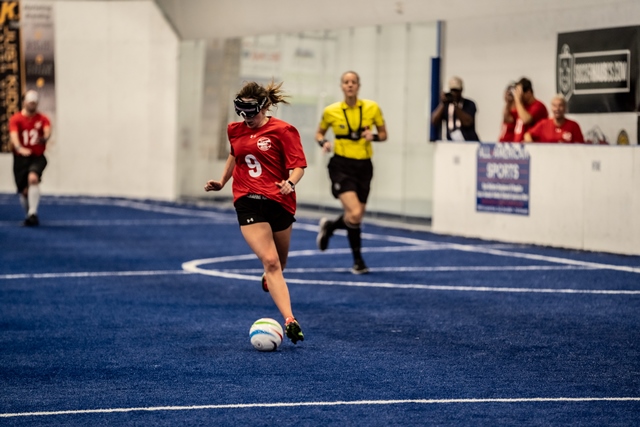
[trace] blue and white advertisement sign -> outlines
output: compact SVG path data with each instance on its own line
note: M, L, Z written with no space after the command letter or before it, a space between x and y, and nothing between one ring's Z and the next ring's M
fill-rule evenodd
M487 212L522 215L529 215L530 165L530 156L526 149L524 144L510 143L496 143L492 144L480 144L477 153L477 178L476 197L477 201L476 208L477 212Z

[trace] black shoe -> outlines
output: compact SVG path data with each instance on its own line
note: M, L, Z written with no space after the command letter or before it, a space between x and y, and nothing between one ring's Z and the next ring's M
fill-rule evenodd
M332 232L328 231L331 224L331 221L326 218L322 218L319 223L319 230L316 241L319 250L324 251L327 249L330 237L332 236Z
M39 220L36 214L31 214L24 220L23 225L26 226L38 226L39 224Z
M287 337L295 344L299 341L304 341L304 337L303 333L299 324L295 318L288 318L285 324L285 328Z
M359 275L361 274L365 274L369 273L369 269L368 268L362 259L356 261L355 262L351 270L353 274Z
M262 277L261 278L261 282L262 290L265 292L269 292L269 291L266 279L266 273L263 273Z

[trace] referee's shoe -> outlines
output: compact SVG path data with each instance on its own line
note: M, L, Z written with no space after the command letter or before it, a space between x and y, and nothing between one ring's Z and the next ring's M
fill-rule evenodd
M361 258L354 262L354 264L351 270L352 273L357 275L369 273L369 269L364 262L365 261Z
M319 230L316 241L318 249L322 251L326 250L328 246L329 240L333 233L329 230L332 223L331 221L324 217L319 221Z

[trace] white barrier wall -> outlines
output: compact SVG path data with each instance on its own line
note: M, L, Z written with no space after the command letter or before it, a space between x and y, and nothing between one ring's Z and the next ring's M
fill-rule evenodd
M634 146L623 147L557 144L527 144L526 149L530 154L530 195L528 216L481 212L476 212L477 156L478 144L439 142L435 148L433 232L494 240L634 255L640 255L640 147Z
M55 46L57 120L53 125L54 136L46 154L50 164L43 175L43 194L74 194L149 198L173 200L177 197L176 170L176 125L177 121L178 43L177 37L156 5L150 1L56 1L55 6ZM11 154L0 154L0 192L14 192Z

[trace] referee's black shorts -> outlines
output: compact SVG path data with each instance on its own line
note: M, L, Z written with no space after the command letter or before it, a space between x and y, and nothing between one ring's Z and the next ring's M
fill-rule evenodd
M41 178L43 172L47 165L47 161L44 155L40 156L22 156L14 154L14 160L13 167L14 177L18 193L22 193L28 186L28 176L30 172L34 172Z
M266 222L271 226L273 232L283 231L289 227L296 221L294 216L289 212L280 204L261 195L253 194L249 194L238 199L234 204L236 210L238 221L240 226L250 225L255 223Z
M352 159L336 155L330 159L328 167L329 174L332 184L332 193L335 198L338 198L340 194L348 191L352 191L356 192L358 198L361 203L366 203L370 192L370 186L373 175L373 167L371 159Z

